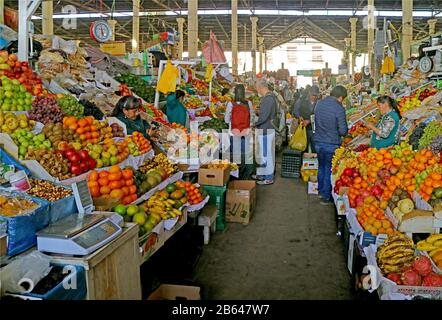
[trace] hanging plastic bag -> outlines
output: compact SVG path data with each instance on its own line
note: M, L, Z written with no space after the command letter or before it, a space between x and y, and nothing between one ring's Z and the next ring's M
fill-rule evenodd
M168 61L164 70L157 84L157 91L166 94L171 92L175 92L176 88L176 83L179 76L179 70L177 67L173 66L171 62L169 61Z
M297 150L299 151L303 151L306 149L307 145L307 135L305 126L301 123L296 130L290 141L289 145L291 149Z
M227 60L226 60L224 52L222 47L218 41L214 33L210 31L210 39L203 44L202 46L202 50L203 56L207 64L208 63L226 63Z

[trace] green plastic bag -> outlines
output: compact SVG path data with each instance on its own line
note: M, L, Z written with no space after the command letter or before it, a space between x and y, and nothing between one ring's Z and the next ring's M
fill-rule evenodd
M305 126L301 123L300 123L294 134L291 139L289 144L290 148L296 150L301 151L305 151L305 150L307 146L307 135Z

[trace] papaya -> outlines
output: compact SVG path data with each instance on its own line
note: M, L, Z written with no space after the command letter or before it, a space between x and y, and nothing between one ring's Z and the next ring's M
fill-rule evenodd
M177 190L175 191L170 194L170 198L174 200L178 200L182 198L183 197L183 193L179 190Z

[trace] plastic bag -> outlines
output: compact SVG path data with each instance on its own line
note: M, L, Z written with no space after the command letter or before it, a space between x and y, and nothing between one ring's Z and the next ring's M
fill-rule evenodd
M300 151L304 151L306 149L307 145L307 136L306 129L304 125L300 124L296 130L290 141L289 145L292 149Z
M33 251L33 252L23 257L18 258L0 270L2 275L1 280L1 291L3 296L6 292L13 293L28 293L32 291L39 281L49 273L51 269L49 256L45 255L38 251Z
M179 70L177 67L173 66L171 62L169 60L158 82L156 87L157 91L166 94L170 92L175 92L177 79L179 76Z

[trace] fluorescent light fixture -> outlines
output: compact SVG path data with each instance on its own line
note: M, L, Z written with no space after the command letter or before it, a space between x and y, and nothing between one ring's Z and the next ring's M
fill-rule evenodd
M353 16L353 11L349 10L311 10L307 11L289 10L255 10L254 15L262 16L267 15L292 16ZM52 19L79 18L89 19L96 18L109 18L111 14L97 13L78 13L76 14L54 14ZM139 12L140 16L176 16L180 15L187 16L189 11L185 10L183 11L169 11L147 12ZM198 10L198 15L231 15L231 10ZM402 11L396 11L390 10L388 11L374 11L374 16L389 17L402 17ZM433 12L429 11L413 11L413 17L432 17ZM126 11L128 12L117 12L112 15L116 18L121 17L133 17L133 12ZM238 10L238 15L250 15L252 14L250 10ZM367 16L369 12L361 10L354 13L357 16ZM41 20L41 17L33 15L31 20ZM433 16L438 17L442 16L442 12Z

